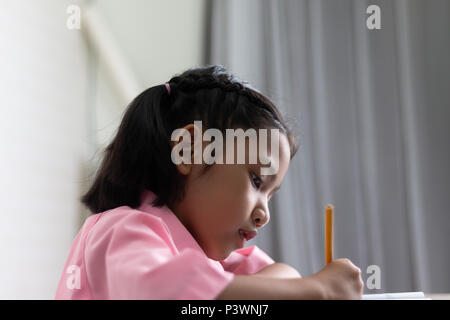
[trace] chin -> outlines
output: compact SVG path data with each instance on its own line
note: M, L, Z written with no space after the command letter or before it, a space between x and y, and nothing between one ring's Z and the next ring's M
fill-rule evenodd
M207 253L207 255L210 259L218 261L224 260L230 255L231 251L226 251L228 252L209 253Z

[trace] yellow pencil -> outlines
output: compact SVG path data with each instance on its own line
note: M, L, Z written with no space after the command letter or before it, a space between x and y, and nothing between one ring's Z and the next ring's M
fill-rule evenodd
M334 209L333 205L329 204L325 207L325 262L326 264L330 263L333 259L333 219Z

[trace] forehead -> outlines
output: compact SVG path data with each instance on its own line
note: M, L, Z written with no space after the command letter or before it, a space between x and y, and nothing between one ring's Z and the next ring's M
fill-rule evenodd
M260 159L258 165L261 165L260 170L262 175L266 175L273 176L273 178L279 177L283 178L288 169L290 161L290 149L289 142L287 138L284 134L280 134L277 138L278 142L276 145L272 144L269 148L268 155L265 159ZM270 167L275 167L274 170L262 169L264 168L268 168ZM265 160L265 164L260 163Z
M273 129L269 130L258 132L254 135L235 137L234 140L228 136L225 148L224 162L230 163L231 160L236 164L254 165L260 167L262 170L261 174L266 175L277 175L280 170L284 173L286 171L290 161L290 149L289 142L286 136L277 129ZM271 166L274 170L268 170Z

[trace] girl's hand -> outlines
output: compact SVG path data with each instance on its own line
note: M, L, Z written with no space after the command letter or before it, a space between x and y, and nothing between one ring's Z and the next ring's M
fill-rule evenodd
M325 299L362 299L363 288L364 284L361 277L361 270L357 267L347 258L335 260L326 265L322 270L310 277L321 284L323 294Z
M262 269L253 275L260 276L276 278L301 278L301 276L299 272L294 268L286 264L282 263L274 263L272 264L267 266Z

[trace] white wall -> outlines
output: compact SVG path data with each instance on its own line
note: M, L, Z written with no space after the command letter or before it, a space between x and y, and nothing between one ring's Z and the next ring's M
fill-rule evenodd
M205 29L205 0L150 0L138 0L126 1L126 6L122 0L99 0L93 6L101 15L106 25L119 45L123 56L128 61L130 69L134 72L137 82L143 89L163 83L171 78L174 74L179 73L190 67L203 64L203 60ZM98 115L99 128L103 128L102 132L98 132L100 145L104 145L110 138L118 124L124 107L123 102L115 108L114 113L109 106L98 102L96 108ZM108 91L115 87L113 83L106 83L104 76L109 73L100 72L100 95L108 95ZM99 64L103 71L108 71L100 58Z
M1 254L0 275L0 298L17 299L51 298L61 270L62 257L67 254L67 248L74 234L74 228L81 210L76 198L80 192L81 168L86 155L86 112L85 103L86 81L86 52L79 33L70 31L66 27L66 13L67 1L39 1L39 5L34 1L2 1L0 12L0 30L1 34L0 49L0 105L1 109L0 124L1 155L0 160L0 250Z
M36 1L0 0L0 176L0 299L53 299L71 243L87 213L77 200L86 189L86 168L92 168L101 152L100 147L106 145L119 124L125 105L119 98L102 58L92 54L80 30L68 30L66 26L68 4L83 4L79 1L43 0ZM172 74L202 63L204 1L163 0L153 1L137 1L101 0L97 4L138 81L144 88L166 81Z

